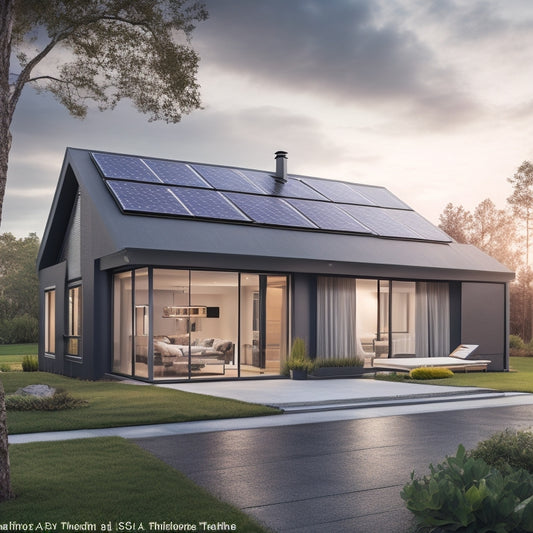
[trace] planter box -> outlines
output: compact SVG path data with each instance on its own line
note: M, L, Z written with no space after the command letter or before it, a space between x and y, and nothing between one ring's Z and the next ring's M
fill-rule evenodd
M366 373L371 373L376 371L372 368L366 368L358 366L356 367L321 367L314 370L312 376L316 378L333 378L340 377L338 378L355 377L360 376Z
M303 380L307 379L307 370L295 369L291 369L290 371L290 375L291 379L296 380Z

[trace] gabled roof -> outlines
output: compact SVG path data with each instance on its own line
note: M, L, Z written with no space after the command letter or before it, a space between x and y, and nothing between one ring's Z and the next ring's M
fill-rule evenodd
M171 255L181 265L186 258L192 266L199 267L263 269L275 268L290 271L348 274L356 271L358 275L402 277L416 279L469 279L489 281L509 281L514 274L492 258L469 245L458 244L385 188L289 174L285 183L279 182L273 172L108 153L68 148L38 260L39 269L50 266L64 236L67 220L72 208L73 182L80 188L82 202L82 218L94 236L93 252L104 269L134 264L172 264Z
M91 157L118 206L124 214L141 214L154 217L161 216L181 219L212 220L222 223L283 227L314 232L348 233L378 237L441 242L451 242L450 237L423 218L385 188L295 175L283 175L283 182L277 176L267 172L247 169L97 152L91 152Z

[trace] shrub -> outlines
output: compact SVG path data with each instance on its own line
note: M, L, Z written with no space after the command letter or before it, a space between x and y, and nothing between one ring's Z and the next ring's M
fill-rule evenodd
M5 400L7 410L16 411L55 411L83 407L88 405L88 401L73 397L68 391L56 391L53 396L47 397L40 397L28 395L6 395Z
M292 345L290 356L283 368L283 374L288 375L290 370L304 370L311 373L314 368L314 361L311 361L308 357L306 345L304 339L300 338L295 338Z
M411 482L404 486L401 495L407 507L415 516L421 528L442 528L447 530L473 533L480 532L503 532L512 531L518 533L533 530L533 475L522 469L517 469L504 473L490 466L483 460L468 456L461 444L455 457L449 457L436 467L430 465L430 475L417 479L411 473Z
M306 345L304 339L300 338L295 338L292 345L290 357L291 360L305 360L307 357L307 350Z
M315 361L315 368L326 367L360 367L364 366L364 359L357 357L346 357L344 358L332 358L328 359L322 358L317 358Z
M509 340L509 346L511 349L522 350L525 348L525 344L521 337L517 335L510 335Z
M420 380L439 379L448 378L454 375L452 371L448 368L434 367L419 367L421 368L412 369L409 373L409 377L412 379Z
M5 344L34 343L38 341L38 333L39 331L38 320L34 317L27 315L11 318L0 322L0 343Z
M34 355L25 355L22 359L22 368L24 372L33 372L38 371L39 368L38 357Z
M485 440L478 443L477 447L470 451L469 454L476 459L482 459L488 464L504 472L514 468L521 468L533 474L533 432L529 431L518 431L509 428L496 434Z
M4 364L0 364L0 372L10 372L11 370L11 365L6 363L2 363Z

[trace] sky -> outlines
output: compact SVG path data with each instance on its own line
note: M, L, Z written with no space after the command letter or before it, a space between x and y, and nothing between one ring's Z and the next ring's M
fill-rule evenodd
M436 225L447 202L472 210L486 197L503 209L512 187L507 181L524 160L533 160L533 1L521 0L206 0L210 18L196 27L191 43L201 56L199 75L203 107L172 125L149 121L125 100L113 111L90 110L85 120L74 119L52 96L25 88L12 125L13 140L1 232L10 232L21 238L33 231L42 237L67 146L274 171L274 151L287 150L289 173L384 186Z

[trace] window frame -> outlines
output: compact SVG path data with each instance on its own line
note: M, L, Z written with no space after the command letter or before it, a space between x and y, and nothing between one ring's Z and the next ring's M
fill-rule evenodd
M68 286L67 297L67 315L66 334L64 335L65 345L65 356L73 358L82 359L82 335L83 325L82 321L83 315L83 291L81 283L76 283Z

